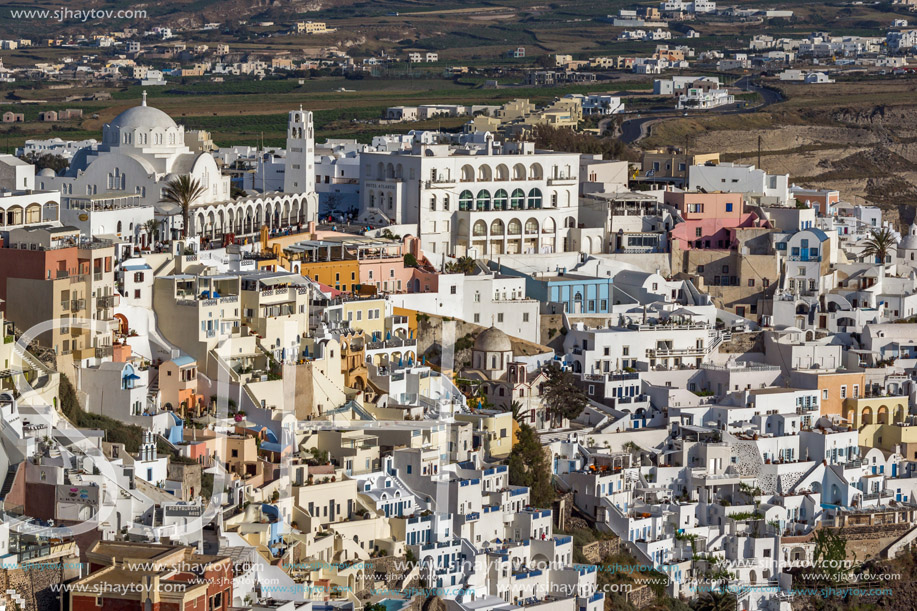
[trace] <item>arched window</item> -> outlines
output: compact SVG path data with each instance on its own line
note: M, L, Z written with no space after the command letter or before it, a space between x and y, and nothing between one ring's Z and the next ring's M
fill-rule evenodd
M122 231L122 222L118 220L116 228L116 232L120 234Z
M436 206L436 196L437 195L433 194L430 197L430 210L432 211L436 211L437 207Z
M475 176L474 169L470 165L466 165L462 167L461 172L462 176L461 180L464 182L473 182Z
M466 211L471 209L473 204L473 195L471 191L467 190L462 191L459 197L459 211Z
M443 204L443 210L445 211L449 211L450 209L450 197L448 194L444 195Z
M473 229L473 236L486 236L486 225L483 221L479 220L474 224Z
M490 210L491 199L489 191L485 190L480 190L477 195L476 206L477 211Z
M508 225L508 235L517 235L521 234L521 222L517 219L512 219Z
M508 196L507 192L503 189L498 189L494 195L493 200L493 210L508 210Z
M541 190L537 188L534 188L529 191L528 198L528 208L536 209L540 209L542 206L542 195Z
M504 226L502 221L496 218L491 224L490 231L492 235L504 235Z
M516 209L521 209L524 207L525 199L525 192L521 189L515 189L512 194L511 199L511 209L518 210Z
M525 224L525 232L527 235L534 234L538 234L538 224L537 220L533 219L528 219Z

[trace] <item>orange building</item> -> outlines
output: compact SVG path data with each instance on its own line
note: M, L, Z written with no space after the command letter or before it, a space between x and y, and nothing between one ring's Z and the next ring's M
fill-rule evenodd
M158 377L163 405L170 406L184 418L189 408L194 409L198 404L197 389L197 361L188 355L183 355L164 363L160 367Z
M865 374L861 372L808 370L792 372L793 386L808 389L813 389L817 388L820 392L821 403L820 416L838 416L845 417L845 400L849 398L856 398L865 396Z

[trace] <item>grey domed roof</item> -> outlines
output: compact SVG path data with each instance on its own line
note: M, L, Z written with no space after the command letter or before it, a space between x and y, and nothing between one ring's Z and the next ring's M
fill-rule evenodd
M38 176L41 177L55 177L56 175L55 171L51 168L44 168L38 172Z
M898 249L917 250L917 222L912 223L907 233L898 245Z
M474 343L474 350L485 352L512 352L512 344L510 338L502 331L492 326L479 334Z
M177 128L177 125L169 115L158 109L144 105L140 105L126 110L113 119L109 125L121 129L132 129L139 128L143 129L158 128L166 129L171 128Z

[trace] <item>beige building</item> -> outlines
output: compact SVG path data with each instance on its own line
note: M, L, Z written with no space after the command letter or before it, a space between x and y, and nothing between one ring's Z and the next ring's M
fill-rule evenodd
M239 275L196 276L189 273L156 278L153 287L153 304L160 330L168 341L180 347L209 372L213 374L213 367L208 357L210 352L228 338L241 336L240 279Z
M307 436L301 445L301 449L308 451L314 448L321 452L327 452L330 459L348 475L369 473L380 470L380 451L378 438L372 435L367 434L362 430L322 430Z
M11 230L0 255L0 299L4 300L6 318L23 331L44 323L54 322L54 328L37 336L40 343L56 350L58 370L70 373L69 366L75 363L92 364L94 359L112 356L112 333L118 326L112 315L116 303L114 270L115 248L111 241L83 241L77 228L71 227L38 226Z
M310 292L307 281L302 276L295 274L268 272L261 271L243 275L240 284L241 324L247 326L250 333L256 334L262 347L273 355L276 361L297 361L302 352L302 342L309 333L309 308Z

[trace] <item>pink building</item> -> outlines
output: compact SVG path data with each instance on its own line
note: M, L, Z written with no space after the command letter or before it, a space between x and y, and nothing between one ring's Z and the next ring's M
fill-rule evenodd
M743 196L739 193L666 192L664 203L677 209L685 222L676 225L670 232L670 239L680 250L703 249L730 249L736 245L735 229L758 227L769 227L769 221L760 219L754 212L744 212Z
M423 265L426 261L420 248L420 240L412 236L405 236L401 242L378 239L365 239L361 241L354 240L354 252L359 265L360 284L375 286L377 291L389 293L420 292L434 292L438 290L438 275L435 270ZM421 266L415 267L405 266L405 258L408 254L412 255Z

